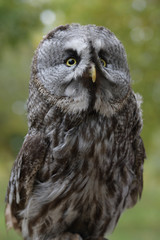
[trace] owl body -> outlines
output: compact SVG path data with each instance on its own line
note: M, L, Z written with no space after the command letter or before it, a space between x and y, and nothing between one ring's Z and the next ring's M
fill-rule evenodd
M21 150L14 164L9 183L6 200L7 204L6 213L6 218L8 225L20 230L25 240L59 240L64 239L68 240L77 239L102 239L105 233L112 232L116 225L121 214L125 209L134 205L141 194L143 183L143 164L145 153L142 140L139 135L142 127L142 119L140 105L140 98L131 90L129 72L124 48L115 35L105 28L92 25L83 26L76 24L59 27L48 34L39 45L33 60L28 103L28 121L29 129Z

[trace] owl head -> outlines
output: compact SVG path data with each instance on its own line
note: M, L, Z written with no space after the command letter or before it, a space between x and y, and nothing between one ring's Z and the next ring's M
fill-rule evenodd
M60 26L46 35L37 49L33 60L32 75L31 80L43 96L45 96L46 101L51 102L64 110L74 113L82 111L96 111L106 115L110 115L114 113L115 109L120 108L127 97L130 87L130 78L126 55L123 45L121 43L111 31L103 27L99 27L94 25L87 25L83 26L78 24L72 24L70 25Z

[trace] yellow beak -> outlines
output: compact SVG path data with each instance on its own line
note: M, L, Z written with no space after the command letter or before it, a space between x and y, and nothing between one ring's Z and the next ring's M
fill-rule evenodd
M94 64L92 64L91 67L90 71L90 75L92 79L93 84L96 80L96 69Z

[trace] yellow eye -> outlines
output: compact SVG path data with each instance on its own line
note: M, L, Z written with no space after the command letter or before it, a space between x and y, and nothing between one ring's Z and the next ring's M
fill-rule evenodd
M107 65L106 61L104 59L100 58L101 63L103 66L104 67L108 66Z
M69 67L73 66L77 64L77 62L75 58L69 58L68 60L67 58L66 65Z

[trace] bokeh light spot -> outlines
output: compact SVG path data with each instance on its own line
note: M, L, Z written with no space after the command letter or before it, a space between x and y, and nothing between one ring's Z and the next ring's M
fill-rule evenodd
M143 41L145 38L145 34L143 29L139 27L136 27L132 29L130 33L130 34L132 41L137 42Z
M26 103L22 101L15 101L12 105L12 110L15 114L19 115L23 115L25 113L26 109Z
M152 93L152 97L153 99L156 103L160 103L160 79L158 79L158 80L154 85Z
M148 41L152 39L153 35L153 30L151 28L147 27L144 28L140 27L135 27L131 30L130 35L130 36L133 42L135 42Z
M40 14L40 18L41 22L45 25L50 25L54 23L56 19L56 14L51 10L45 10Z
M147 4L145 0L134 0L132 3L133 10L134 9L138 11L143 11L146 7Z

